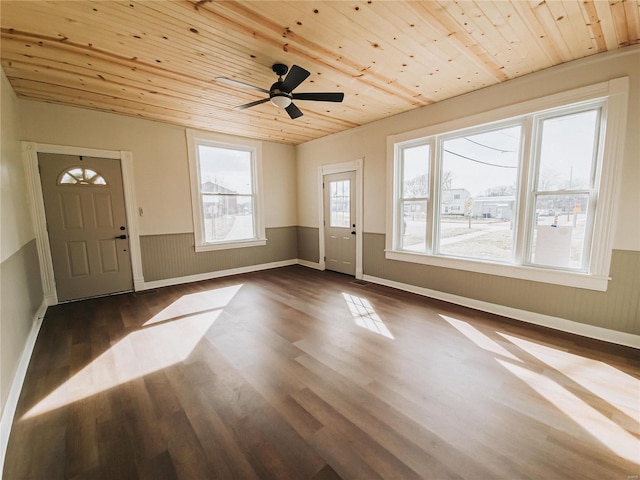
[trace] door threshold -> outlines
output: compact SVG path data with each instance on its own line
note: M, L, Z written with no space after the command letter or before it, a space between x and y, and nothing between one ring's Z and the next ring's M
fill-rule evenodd
M58 301L58 304L63 304L88 300L107 297L112 296L120 295L130 293L134 293L133 289L129 290L128 290L117 292L109 293L86 297L75 299L66 300L62 301Z

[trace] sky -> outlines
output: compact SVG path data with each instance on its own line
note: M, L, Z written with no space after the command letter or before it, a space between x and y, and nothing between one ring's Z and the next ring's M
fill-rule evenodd
M248 151L241 151L210 146L199 145L201 183L210 181L229 189L238 193L251 194L251 153Z

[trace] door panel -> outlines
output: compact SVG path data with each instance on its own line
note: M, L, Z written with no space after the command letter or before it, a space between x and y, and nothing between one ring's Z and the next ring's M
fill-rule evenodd
M67 242L66 245L67 260L68 264L70 277L74 278L86 276L90 274L89 261L86 242L80 241L73 242Z
M112 204L113 201L110 194L106 193L107 194L93 193L94 218L96 219L96 228L114 228L114 222Z
M323 176L324 193L325 243L325 254L326 258L325 265L326 269L351 275L355 275L356 265L356 229L355 220L356 216L355 207L355 171L328 175Z
M62 228L65 230L80 229L84 229L84 225L81 201L80 194L73 192L60 192L59 197L61 205L62 219Z
M104 273L113 272L117 272L119 269L117 251L117 240L113 239L107 239L99 241L99 248L101 264L101 272Z
M132 290L133 286L131 263L127 238L116 238L126 233L126 219L121 167L119 160L40 153L38 158L57 295L60 302Z

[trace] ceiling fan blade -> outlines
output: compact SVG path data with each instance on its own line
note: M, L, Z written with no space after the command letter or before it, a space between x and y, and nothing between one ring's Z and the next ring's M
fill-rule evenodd
M293 93L292 95L293 99L300 100L325 101L328 102L342 102L344 98L344 93L338 92L325 92L323 93Z
M290 105L285 108L291 119L294 119L299 117L303 115L303 114L300 110L295 104L291 103Z
M264 98L266 99L263 99L252 102L234 107L233 109L236 110L241 110L249 108L269 101L270 99L268 98Z
M264 93L269 94L268 90L258 87L242 82L228 78L224 77L217 77L214 79L218 82L226 84L231 86L252 89Z
M304 81L310 74L310 72L299 66L293 65L290 70L282 84L281 89L283 91L289 93Z

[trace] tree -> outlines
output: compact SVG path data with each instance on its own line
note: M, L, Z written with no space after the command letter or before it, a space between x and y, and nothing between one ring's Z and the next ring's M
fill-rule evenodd
M452 186L453 178L454 177L452 172L450 171L444 171L442 177L442 189L445 190L451 190Z
M428 175L425 173L414 177L409 180L405 181L404 188L404 192L405 196L416 198L425 197L427 196L428 188Z
M409 197L418 198L427 196L429 187L429 182L428 173L423 173L404 182L404 194ZM453 176L452 172L448 171L443 173L442 180L442 190L451 190L452 186Z
M491 187L485 191L485 196L493 197L494 196L502 196L515 195L516 191L516 187L513 185L501 185L499 186Z

